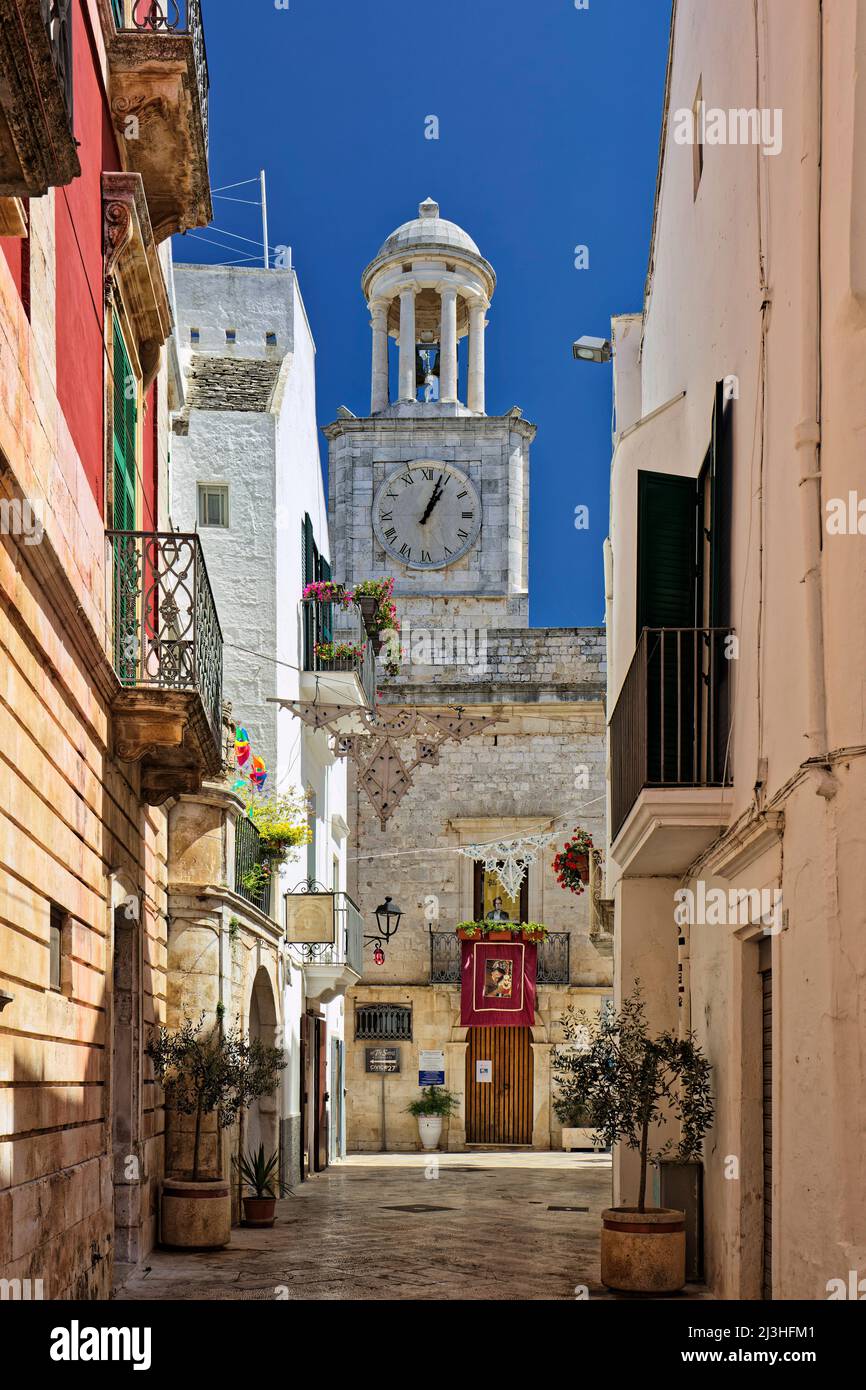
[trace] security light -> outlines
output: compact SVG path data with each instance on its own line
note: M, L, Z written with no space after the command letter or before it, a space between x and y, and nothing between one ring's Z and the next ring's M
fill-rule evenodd
M612 359L613 353L612 343L608 340L585 335L572 344L573 357L578 360L589 361L599 364L606 363Z

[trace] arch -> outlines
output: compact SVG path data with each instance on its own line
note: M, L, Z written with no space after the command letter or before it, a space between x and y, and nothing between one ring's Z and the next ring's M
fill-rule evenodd
M262 965L258 969L253 981L248 1010L248 1032L251 1041L258 1039L268 1046L279 1046L278 1032L279 1026L277 1007L273 984L266 967ZM246 1150L256 1150L263 1144L267 1157L279 1149L279 1087L274 1095L261 1098L253 1104L248 1112L246 1130Z

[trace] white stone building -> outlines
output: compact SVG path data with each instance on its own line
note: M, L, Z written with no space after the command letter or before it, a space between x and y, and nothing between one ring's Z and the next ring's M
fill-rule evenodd
M346 886L346 766L332 755L327 734L308 728L275 700L296 698L303 690L306 659L301 596L305 581L328 574L329 541L315 415L315 346L294 271L180 265L175 268L177 335L186 398L184 409L175 417L171 464L171 517L180 531L198 530L206 554L225 639L225 694L235 722L248 730L253 753L265 759L269 779L264 792L298 789L308 793L313 842L290 857L272 888L271 912L283 932L285 895L315 881L321 889L342 893ZM282 1138L290 1175L319 1168L343 1151L343 1004L340 992L353 977L341 940L333 970L314 976L313 961L291 951L281 959L282 999L264 1001L266 1014L275 1011L289 1059L282 1100ZM352 959L361 949L353 939Z
M367 950L364 975L347 1000L348 1143L351 1150L412 1149L418 1146L417 1127L404 1108L418 1093L421 1053L445 1052L445 1082L462 1100L444 1139L450 1150L485 1142L547 1148L559 1142L559 1124L551 1109L550 1053L563 1007L572 1002L597 1010L611 987L611 946L599 901L562 891L552 869L553 854L576 824L603 838L604 638L599 629L528 629L529 454L535 430L516 407L502 416L486 416L484 333L496 275L471 238L427 200L414 219L391 235L362 277L373 329L371 414L358 419L345 413L325 430L330 445L329 498L336 578L351 583L394 576L404 653L401 675L379 678L382 710L405 706L440 717L458 708L497 721L463 743L446 743L431 764L417 767L408 791L383 825L351 762L350 817L353 833L349 881L370 933L375 930L375 910L389 894L405 914L379 965ZM460 853L459 846L539 832L556 835L507 907L512 919L543 921L553 934L544 949L535 1028L461 1028L457 923L487 914L502 891L494 875ZM481 1115L474 1063L478 1048L492 1048L494 1105ZM367 1044L397 1046L401 1071L384 1077L368 1070ZM396 390L389 386L389 336L398 340ZM459 341L469 340L461 372Z

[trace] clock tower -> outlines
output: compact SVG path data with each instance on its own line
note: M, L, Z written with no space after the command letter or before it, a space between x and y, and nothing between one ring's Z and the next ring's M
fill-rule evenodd
M419 206L418 216L393 231L362 275L362 289L372 317L371 407L369 416L358 418L345 411L325 431L329 441L330 514L335 578L348 583L394 574L401 615L415 625L429 619L456 628L519 627L527 625L529 454L535 430L516 407L501 417L485 413L485 329L496 282L495 272L466 231L440 216L439 206L429 199Z

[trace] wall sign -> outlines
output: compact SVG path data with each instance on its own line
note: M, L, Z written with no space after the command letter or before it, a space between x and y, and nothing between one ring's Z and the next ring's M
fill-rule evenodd
M400 1047L365 1047L366 1069L367 1074L396 1074L401 1072L400 1053Z
M445 1055L443 1050L422 1050L419 1055L419 1085L423 1087L432 1085L445 1086Z
M294 944L333 944L336 939L335 893L322 893L286 894L284 899L286 915L286 939Z
M492 1078L493 1067L492 1060L476 1060L476 1083L492 1083Z

